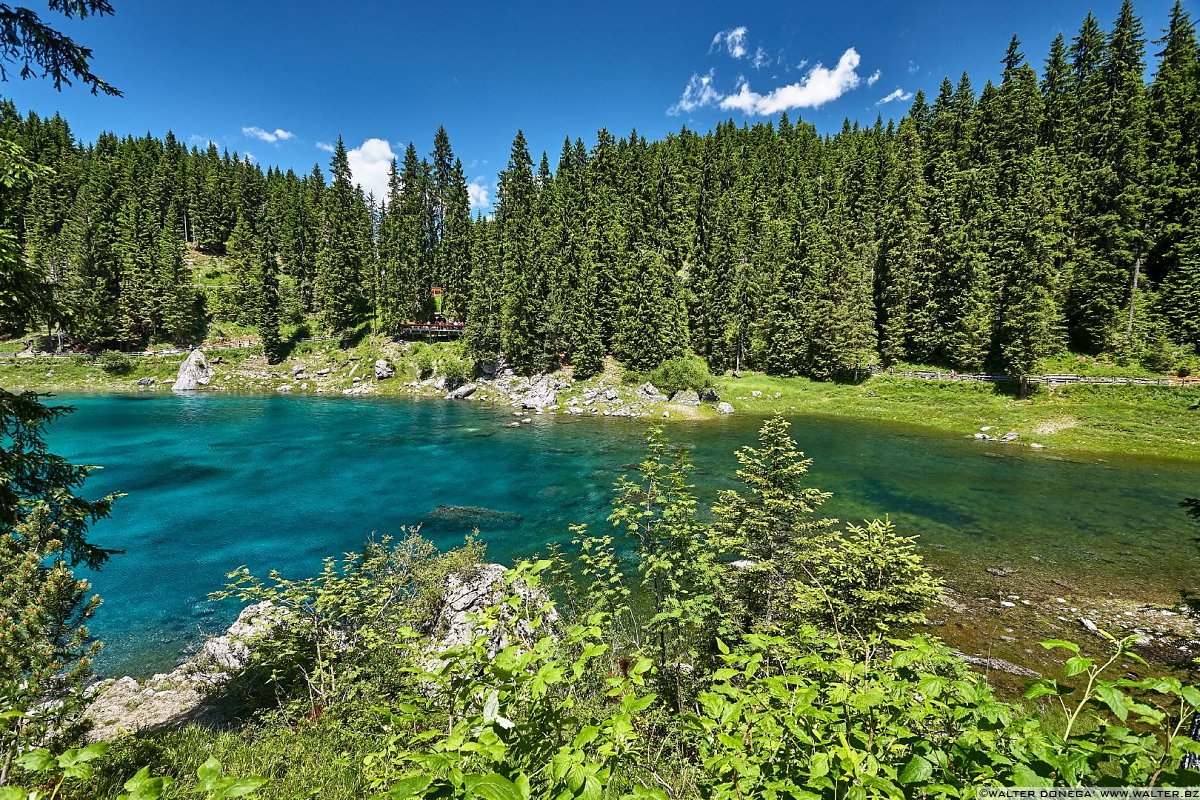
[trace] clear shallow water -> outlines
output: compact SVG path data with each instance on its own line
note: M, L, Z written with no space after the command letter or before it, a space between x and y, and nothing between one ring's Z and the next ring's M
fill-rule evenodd
M552 541L568 543L571 522L604 527L614 481L640 459L644 421L535 417L533 424L510 430L511 414L466 403L338 398L125 396L56 397L77 411L51 426L51 448L77 462L102 465L87 484L88 495L124 490L111 519L98 523L92 537L99 545L127 549L91 578L106 601L91 628L106 644L99 671L138 674L168 668L199 635L225 627L237 609L205 601L231 568L244 564L261 574L274 567L295 578L314 573L323 557L358 548L368 536L424 522L423 533L445 548L455 545L477 522L493 560L508 561L531 555ZM953 582L984 583L986 565L1003 564L1018 568L1030 581L1060 579L1149 599L1170 599L1200 584L1195 532L1176 504L1200 490L1200 468L1182 462L1141 458L1065 460L1053 454L983 444L906 426L799 416L791 431L814 462L811 483L836 494L825 509L848 521L888 514L906 534L920 534L923 551ZM706 503L731 481L735 449L754 440L760 420L737 416L701 424L668 424L668 436L693 448L699 492ZM436 511L440 504L488 509L496 513L477 517Z

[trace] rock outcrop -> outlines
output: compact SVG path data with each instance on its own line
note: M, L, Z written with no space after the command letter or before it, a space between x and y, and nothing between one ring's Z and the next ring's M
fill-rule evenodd
M123 732L153 729L192 722L218 724L227 720L227 712L210 699L215 691L230 680L231 674L249 664L251 644L255 638L280 623L284 612L267 602L247 606L225 633L207 640L197 654L168 673L158 674L142 681L129 677L100 681L90 689L91 699L84 715L92 727L88 735L91 741L110 740Z
M377 359L374 364L374 370L376 379L380 380L392 378L395 374L395 368L385 359Z
M668 398L659 391L652 383L647 381L638 387L636 391L636 396L640 399L658 402L665 402Z
M172 387L172 392L182 392L195 391L202 385L207 385L212 379L214 373L201 350L195 348L180 366L176 380Z
M683 405L697 407L702 403L699 395L694 389L685 389L675 392L671 397L671 402Z
M506 568L499 564L486 564L472 574L450 576L447 581L441 610L434 631L435 639L430 651L435 653L470 644L479 632L486 630L488 654L493 655L512 643L510 633L522 644L531 646L542 634L532 628L526 620L536 615L548 601L546 594L519 581L510 586L505 583ZM474 616L483 610L498 604L511 593L521 599L516 608L504 605L498 607L501 624L489 630L480 628ZM554 623L558 618L557 612L551 609L543 621Z
M547 375L541 375L531 381L521 401L521 407L528 409L543 409L557 404L557 389L562 388L559 380Z

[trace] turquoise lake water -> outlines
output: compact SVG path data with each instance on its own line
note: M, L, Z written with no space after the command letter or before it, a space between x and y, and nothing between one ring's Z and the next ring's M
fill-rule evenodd
M294 578L312 574L324 556L358 548L367 537L423 522L423 533L447 548L469 532L473 519L437 511L439 505L487 508L495 513L478 520L492 560L507 561L531 555L551 541L569 543L568 524L584 521L604 528L614 481L640 459L646 421L541 417L518 429L505 428L512 414L467 403L344 398L125 396L55 397L77 410L51 427L51 448L76 462L103 466L89 479L86 494L125 491L111 518L96 525L92 538L100 545L127 550L90 578L105 602L91 628L107 645L98 667L106 674L140 674L168 668L203 635L224 628L237 608L207 602L208 593L222 587L225 573L243 563L261 574L273 567ZM825 509L848 521L888 514L906 534L919 534L925 556L951 580L986 582L985 566L1004 563L1034 578L1102 586L1130 597L1169 599L1200 585L1195 529L1176 504L1200 489L1200 469L1183 462L1142 458L1097 459L986 444L911 427L819 417L796 417L791 431L814 462L811 484L836 494ZM669 437L692 448L700 496L707 502L730 483L736 448L753 441L761 420L736 416L700 424L667 423Z

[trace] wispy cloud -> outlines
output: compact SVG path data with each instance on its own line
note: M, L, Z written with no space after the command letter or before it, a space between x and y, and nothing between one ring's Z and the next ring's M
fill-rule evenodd
M294 138L294 133L277 127L274 131L268 131L256 126L242 127L242 132L245 136L257 139L270 144L276 144L282 141L287 141Z
M880 79L881 75L881 70L877 70L868 77L866 81L868 87L873 87L878 80Z
M333 153L335 149L334 145L324 142L318 142L314 145L318 149L324 151L328 153Z
M210 137L197 134L191 134L188 139L189 143L197 147L206 148L211 144L220 146L218 142Z
M747 54L746 38L748 32L746 26L740 26L727 30L719 31L714 37L710 46L710 51L724 49L735 59L744 58Z
M688 113L700 107L715 105L721 101L722 95L713 88L714 70L710 70L706 75L693 74L689 80L678 102L667 110L670 115L677 115L681 113Z
M753 57L752 64L756 69L760 69L764 66L768 65L772 63L772 59L763 47L757 47Z
M912 92L907 92L898 87L893 91L876 102L876 106L886 104L895 101L906 101L912 99L913 95Z
M813 67L803 79L797 82L776 88L763 95L752 91L747 80L741 82L736 93L724 97L720 102L720 107L727 110L739 110L746 114L769 115L796 108L817 108L840 97L860 84L861 79L856 71L862 58L852 46L844 52L832 70L819 63Z
M910 60L907 66L907 70L909 74L913 74L917 73L920 69L919 65Z
M391 162L396 156L387 140L380 138L368 138L359 146L347 151L349 165L355 182L363 187L364 192L373 194L377 198L381 199L387 197L388 181Z
M475 211L481 211L490 208L491 204L490 198L489 189L483 178L476 178L468 184L467 188L470 208Z

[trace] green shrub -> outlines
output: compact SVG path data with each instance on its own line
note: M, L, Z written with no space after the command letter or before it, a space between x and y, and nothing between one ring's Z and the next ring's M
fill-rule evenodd
M449 385L455 386L460 385L466 381L472 376L473 370L472 365L464 359L454 355L443 358L440 367L441 372Z
M113 375L123 375L129 373L132 369L132 360L125 354L117 351L107 350L100 354L97 360L99 365L104 372Z
M419 344L417 344L412 347L413 362L417 375L418 379L426 379L433 373L435 364L433 355L429 349Z
M705 360L694 355L666 360L648 375L648 379L661 391L667 394L687 389L693 389L698 392L713 385L713 378Z

